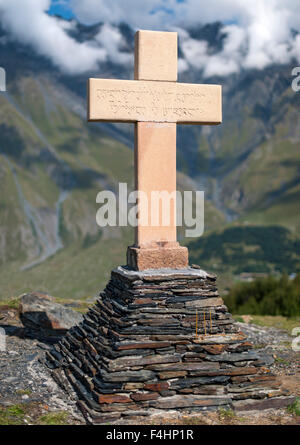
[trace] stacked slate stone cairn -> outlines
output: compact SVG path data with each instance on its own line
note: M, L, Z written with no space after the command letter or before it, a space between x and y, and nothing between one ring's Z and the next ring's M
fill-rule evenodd
M75 390L79 398L78 405L88 421L98 423L139 416L146 416L163 411L176 410L195 413L199 411L233 407L240 403L247 403L248 399L261 399L280 396L284 394L279 388L275 378L266 367L272 363L271 358L252 350L252 344L246 341L246 337L236 326L216 287L216 277L196 267L179 270L162 269L158 270L134 271L124 267L119 267L111 272L111 279L95 305L91 307L80 324L70 329L64 338L47 353L46 364L51 370L53 377L66 391Z

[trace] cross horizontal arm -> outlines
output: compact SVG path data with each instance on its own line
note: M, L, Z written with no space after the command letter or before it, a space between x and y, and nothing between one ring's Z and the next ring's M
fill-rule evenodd
M221 86L208 84L192 84L161 81L122 80L90 78L88 84L88 121L130 122L170 122L185 124L220 124L222 120Z

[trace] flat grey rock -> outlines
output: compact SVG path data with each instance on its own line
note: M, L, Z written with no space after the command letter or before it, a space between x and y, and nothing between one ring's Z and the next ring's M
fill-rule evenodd
M141 280L145 278L152 278L173 279L179 277L187 279L192 278L206 278L210 276L207 272L203 270L190 267L183 269L172 269L168 268L154 269L149 269L141 271L135 271L130 269L126 266L119 266L112 271L119 274L131 280Z
M76 324L80 323L83 319L81 314L54 301L53 297L48 295L36 292L31 292L22 296L21 299L19 309L20 318L24 326L31 328L39 328L57 331L64 331L69 329Z

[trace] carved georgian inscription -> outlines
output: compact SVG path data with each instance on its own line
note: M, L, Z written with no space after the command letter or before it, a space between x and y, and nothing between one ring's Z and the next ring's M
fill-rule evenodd
M103 79L89 79L89 89L88 93L89 101L89 121L104 121L127 122L147 121L156 122L200 123L217 124L221 123L221 87L217 85L182 84L173 82L149 81L135 81Z

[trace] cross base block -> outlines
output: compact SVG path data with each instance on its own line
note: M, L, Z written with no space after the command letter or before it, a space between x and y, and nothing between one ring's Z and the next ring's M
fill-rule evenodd
M134 270L161 269L161 268L180 269L188 268L188 248L178 245L180 244L176 242L161 246L163 245L158 244L147 247L141 247L129 246L127 249L127 266Z

